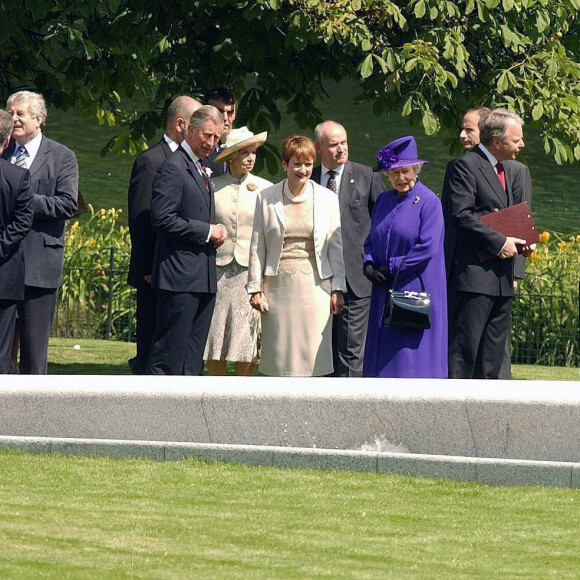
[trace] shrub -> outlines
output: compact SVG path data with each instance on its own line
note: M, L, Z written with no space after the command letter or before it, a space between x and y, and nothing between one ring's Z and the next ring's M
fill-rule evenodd
M565 236L561 234L545 232L540 237L541 242L527 261L526 276L522 281L514 305L513 314L512 351L515 362L534 363L557 366L576 366L580 365L579 340L579 282L580 260L580 235Z
M134 291L126 283L130 251L129 227L119 224L121 209L96 210L89 204L88 219L69 223L65 236L64 269L54 332L58 336L101 338L116 338L122 340L132 340L134 332Z

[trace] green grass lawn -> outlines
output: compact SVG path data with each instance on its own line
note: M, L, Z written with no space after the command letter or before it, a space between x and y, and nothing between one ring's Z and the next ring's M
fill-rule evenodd
M135 355L135 344L129 343L99 340L51 338L49 349L49 374L91 374L114 375L131 374L126 361ZM575 381L580 379L580 369L567 367L550 367L530 365L513 365L513 379ZM80 349L74 349L75 345L79 345Z
M191 460L163 463L141 460L70 457L0 452L0 577L4 579L49 578L322 578L578 578L580 573L580 490L533 487L502 488L430 479L334 471L292 470L205 463Z

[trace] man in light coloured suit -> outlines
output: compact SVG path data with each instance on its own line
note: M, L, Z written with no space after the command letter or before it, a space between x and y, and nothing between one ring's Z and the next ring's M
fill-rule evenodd
M337 193L339 200L347 290L344 294L345 306L342 314L333 316L333 354L334 372L332 376L349 377L361 377L371 289L371 284L363 275L362 257L364 241L370 230L371 216L376 198L385 189L379 175L369 167L348 160L349 153L346 129L338 123L328 120L318 125L314 130L316 147L322 163L312 171L312 179Z

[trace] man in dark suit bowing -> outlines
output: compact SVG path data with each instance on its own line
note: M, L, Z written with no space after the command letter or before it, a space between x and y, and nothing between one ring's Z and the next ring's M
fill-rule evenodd
M455 161L448 162L444 179L442 202L443 212L446 225L445 238L445 257L448 287L448 311L451 312L454 302L454 290L451 278L453 259L456 247L456 235L455 228L450 227L450 207L448 195L449 190L448 185ZM526 201L531 208L532 196L532 185L530 172L527 166L516 160L507 160L502 163L507 176L507 181L512 184L513 203L517 204ZM465 152L471 151L480 143L479 122L492 110L486 107L468 109L464 115L459 136ZM511 379L511 351L510 347L511 323L507 334L503 360L498 379ZM519 281L525 276L525 256L518 254L514 259L514 277L513 288L516 292Z
M165 133L160 141L139 155L133 165L128 193L128 214L131 243L131 255L127 283L137 289L136 298L136 356L128 361L134 374L144 374L154 330L156 312L155 293L151 286L152 261L155 244L155 233L152 227L150 212L154 177L161 164L176 150L185 137L190 118L195 111L203 105L189 96L179 96L168 107Z
M14 121L11 145L3 152L2 157L30 171L34 218L32 226L22 243L25 265L25 296L18 306L18 321L20 332L20 361L19 370L21 374L47 374L48 343L57 300L57 290L62 280L65 228L66 220L74 216L77 208L78 186L78 167L75 155L70 149L44 136L42 131L47 117L47 108L42 94L25 91L20 91L10 96L7 103L7 109Z
M26 170L0 158L0 373L5 374L10 371L12 342L16 320L18 301L24 300L24 282L25 266L23 258L21 243L32 226L33 216L32 193L30 187L30 173ZM5 110L0 110L0 153L8 146L13 127L12 117Z
M348 145L346 129L341 125L329 120L318 125L314 130L316 147L322 164L314 169L312 175L313 180L337 193L339 200L347 290L344 294L345 305L342 314L333 316L333 354L334 372L332 376L349 377L362 377L363 358L371 290L371 283L363 276L362 257L364 242L370 228L372 210L377 197L385 189L379 175L373 172L371 168L348 160Z
M157 319L147 370L147 374L182 375L203 375L203 355L215 302L216 282L216 268L215 263L216 247L222 245L227 235L224 225L215 224L214 192L200 162L213 151L220 138L223 127L222 114L214 106L203 106L192 115L185 139L175 153L161 165L155 177L151 205L151 219L157 235L153 263L152 284L157 293Z
M449 281L453 288L454 295L449 324L449 372L451 378L498 378L510 324L511 303L513 298L514 260L520 250L526 256L532 249L524 240L502 235L479 221L480 216L514 205L514 178L503 168L503 162L515 159L523 147L523 121L519 116L504 109L496 109L484 117L479 124L480 144L454 162L442 195L448 199L449 207L448 227L454 228L456 241ZM496 257L487 261L481 261L477 252L478 248Z

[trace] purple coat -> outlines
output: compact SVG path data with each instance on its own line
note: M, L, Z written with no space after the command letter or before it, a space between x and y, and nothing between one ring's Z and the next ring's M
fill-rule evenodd
M388 266L393 278L400 266L401 268L396 290L420 291L421 285L418 276L420 270L426 291L431 294L431 329L382 328L382 320L387 292L392 286L392 277L388 287L373 285L365 350L363 377L406 377L447 378L447 300L445 267L443 247L444 227L441 203L438 197L419 181L406 195L398 196L394 190L383 192L379 197L373 210L371 229L364 246L363 265L370 261L375 267Z

